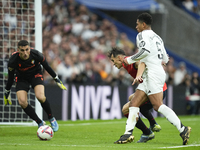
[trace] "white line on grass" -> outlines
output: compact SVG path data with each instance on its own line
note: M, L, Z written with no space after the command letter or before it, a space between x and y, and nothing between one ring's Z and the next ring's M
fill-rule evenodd
M113 144L113 146L107 145L72 145L62 144L64 145L58 144L48 144L49 147L57 147L55 148L62 147L78 147L76 148L81 147L83 147L88 148L86 147L91 148L91 147L95 148L109 148L107 147L111 148L115 148L116 146L116 144ZM42 146L46 146L46 144L31 144L15 143L0 143L0 146L35 146L37 145ZM123 145L123 148L128 149L130 149L130 144L129 146L127 145ZM134 146L134 148L143 148L143 149L147 147L138 147ZM132 150L132 147L131 148Z
M108 124L113 124L126 123L125 121L110 121L108 122L98 122L86 123L82 123L70 124L66 123L68 124L59 124L59 126L80 126L93 125ZM0 124L0 127L5 128L9 127L7 128L12 127L22 127L22 125L6 125L8 126L3 125L1 126ZM25 126L28 127L34 127L32 126Z
M59 124L59 126L80 126L93 125L108 124L113 124L126 123L126 121L105 121L107 122L100 121L102 122L98 122L86 123L77 123L71 124L73 123L67 124L69 123L63 124ZM0 127L4 128L15 127L22 127L23 125L6 125L8 126L3 125L1 126L0 124ZM200 120L200 118L185 119L183 118L180 120L185 121L196 121ZM33 127L31 126L27 126L25 125L27 127Z
M190 144L192 145L187 145L177 146L163 147L159 147L157 148L166 149L166 148L169 149L179 148L190 147L199 147L200 145L200 144Z
M55 144L48 144L48 146L55 147L95 147L93 148L97 147L95 148L103 147L101 148L106 147L115 147L114 145L112 146L104 145L106 146L98 145L69 145L63 144L65 145ZM153 147L156 149L173 149L177 148L192 147L199 147L200 145L200 144L192 144L190 145L175 146L163 147ZM1 146L5 146L3 145L9 146L7 145L14 146L18 145L21 146L30 146L34 145L35 147L35 144L30 144L14 143L0 143ZM140 147L134 146L135 149L140 148L147 148L145 147ZM41 146L44 144L38 144Z

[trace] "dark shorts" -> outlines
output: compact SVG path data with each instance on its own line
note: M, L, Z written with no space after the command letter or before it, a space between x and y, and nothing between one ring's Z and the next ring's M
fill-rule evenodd
M147 111L153 108L152 104L151 103L149 99L148 101L147 101L143 104L140 106L140 112L145 111ZM167 91L166 89L163 93L163 100L164 100L166 96L166 91Z
M39 74L33 75L35 76L28 78L30 79L26 79L18 77L15 78L16 86L16 92L20 90L23 90L27 92L29 91L32 86L33 90L35 86L38 85L44 85L43 80L43 75L38 73Z

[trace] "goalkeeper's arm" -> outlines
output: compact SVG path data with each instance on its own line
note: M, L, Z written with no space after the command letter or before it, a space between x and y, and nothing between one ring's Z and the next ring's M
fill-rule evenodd
M9 67L8 70L8 82L7 82L4 94L4 103L5 105L9 104L12 105L12 103L10 95L10 90L14 80L13 81L14 77L14 69Z
M47 59L43 59L42 63L41 61L43 68L44 66L44 68L53 78L59 87L64 90L68 90L67 89L63 84L62 82L58 77L54 71L49 65L46 60Z

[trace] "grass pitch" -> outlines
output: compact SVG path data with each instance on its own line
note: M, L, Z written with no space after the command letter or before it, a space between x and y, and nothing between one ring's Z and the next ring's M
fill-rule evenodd
M126 144L114 144L113 142L119 139L119 137L123 134L125 130L126 118L118 120L98 120L76 121L58 121L59 125L59 131L54 133L54 137L49 141L41 141L37 136L37 126L16 126L0 125L0 149L5 150L125 150L131 149L144 150L167 149L200 150L200 133L199 128L200 120L200 116L179 116L183 124L192 127L192 131L190 137L189 144L185 146L182 145L182 140L177 129L172 125L164 118L160 117L156 118L157 123L161 125L162 129L160 132L155 133L155 138L150 141L146 143L137 143L141 135L141 131L136 128L134 129L133 134L135 138L134 142ZM142 119L148 127L150 125L146 119ZM48 121L45 122L48 124Z

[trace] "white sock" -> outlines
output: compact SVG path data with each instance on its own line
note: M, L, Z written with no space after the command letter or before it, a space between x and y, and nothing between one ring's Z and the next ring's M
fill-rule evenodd
M166 106L166 105L163 104L159 107L158 112L159 112L163 114L167 119L169 122L175 126L176 126L176 127L180 133L183 132L183 131L185 127L181 125L183 124L181 122L180 120L173 110Z
M139 117L139 107L129 107L129 114L126 124L126 130L124 134L132 134L132 132L136 124L137 123L136 118Z

